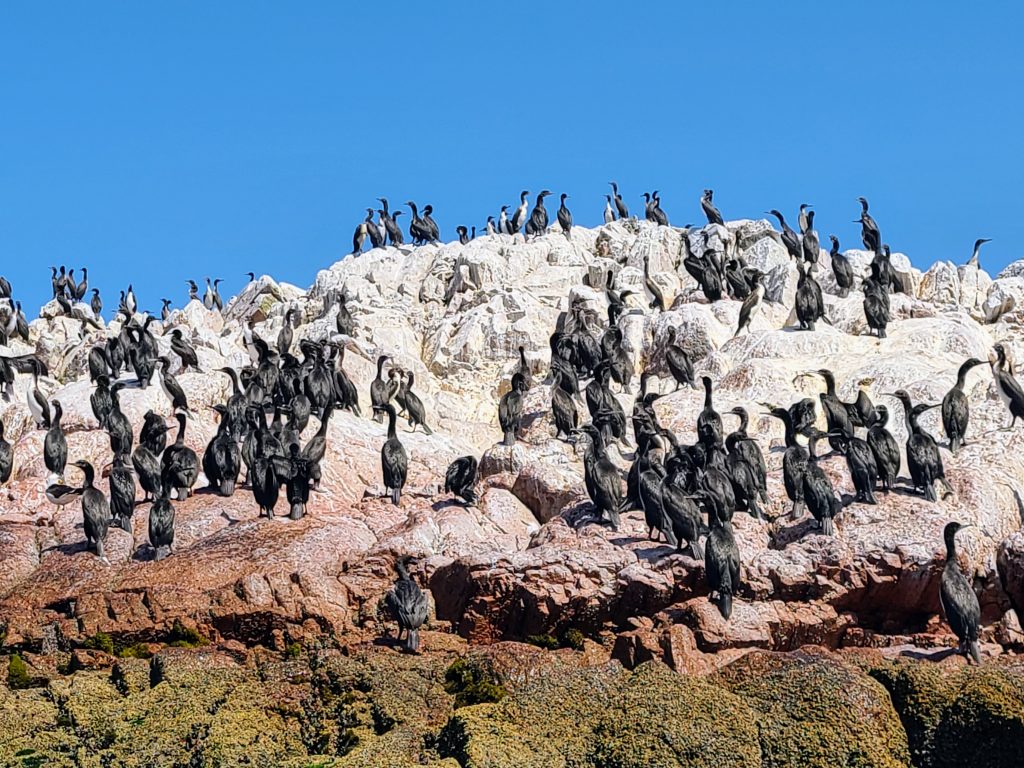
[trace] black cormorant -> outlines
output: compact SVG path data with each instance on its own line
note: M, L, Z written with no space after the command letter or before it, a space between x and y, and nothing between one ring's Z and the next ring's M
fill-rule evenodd
M1012 373L1012 366L1008 362L1006 350L1002 343L996 343L993 348L996 354L996 361L990 363L997 390L1001 398L1006 405L1011 416L1011 421L1007 428L1012 428L1018 418L1024 419L1024 391Z
M715 224L724 226L724 221L719 211L713 202L713 190L709 189L704 189L701 199L701 205L709 224Z
M803 262L797 260L798 280L795 301L795 309L801 330L814 331L816 322L825 317L825 307L821 289L810 270L805 269Z
M871 252L876 253L881 250L881 242L879 229L873 218L868 214L868 201L863 197L859 197L858 200L862 207L862 211L859 219L856 223L860 223L862 227L862 239L865 249Z
M97 319L101 316L103 305L100 295L99 289L93 287L92 292L92 297L90 301L90 307L94 315Z
M852 268L849 261L840 251L840 246L838 238L834 235L830 235L831 247L829 255L832 269L839 292L839 298L846 298L853 286L854 282L854 278Z
M408 422L414 432L417 426L422 426L427 435L433 434L433 431L425 421L425 407L421 399L411 390L414 383L414 374L410 370L407 374L407 383L405 395L406 401L406 409L408 416Z
M529 218L526 222L524 233L527 236L539 236L545 234L548 226L548 217L546 209L543 202L545 197L553 194L547 190L543 190L538 194L535 205L530 214Z
M696 428L699 441L709 448L721 447L723 443L723 430L721 418L714 409L712 400L713 394L712 379L708 376L702 376L701 381L705 390L704 406L697 419Z
M321 462L326 454L327 444L327 433L330 419L333 413L333 405L328 404L320 420L320 425L317 432L303 448L301 458L309 463L309 475L314 490L318 490L322 479L322 473Z
M614 530L618 529L620 523L619 510L622 500L622 488L618 471L607 456L604 439L599 429L592 424L588 424L581 427L581 432L589 437L589 443L584 458L584 475L585 485L589 496L594 505L598 519L607 518Z
M149 510L148 529L148 536L150 543L154 550L154 560L161 560L173 551L175 510L168 497L168 489L162 486Z
M915 489L922 489L927 500L938 501L933 484L940 479L948 489L948 484L945 480L943 465L936 441L917 423L920 413L937 406L924 404L913 405L908 393L901 389L890 395L900 400L904 408L908 438L906 444L906 453L908 469Z
M886 406L880 404L875 406L875 417L868 429L867 442L875 458L878 476L882 489L887 492L891 491L899 471L901 460L900 452L895 439L886 427L889 416L889 412Z
M557 213L557 220L562 231L566 238L571 240L571 230L573 223L572 214L566 206L564 201L570 196L562 192L560 199L560 206Z
M818 233L813 227L814 210L806 211L806 223L803 229L802 246L803 260L809 264L817 264L820 254L820 243Z
M95 471L91 464L83 459L73 463L84 473L84 479L81 491L81 503L84 520L84 529L88 546L94 549L97 556L101 559L105 558L104 544L110 524L111 516L109 504L106 496L94 486Z
M574 400L562 386L563 372L554 368L551 389L551 404L553 420L556 427L556 440L564 435L566 439L570 439L573 433L577 429L579 421L578 412Z
M399 505L402 491L406 481L408 472L408 456L396 433L396 420L397 416L394 408L389 402L379 408L388 415L388 426L387 439L381 449L381 457L384 485L389 494L393 505Z
M515 445L516 437L522 415L523 405L523 394L526 390L525 382L521 374L515 373L512 378L510 391L504 394L500 400L498 412L500 426L503 432L503 445L508 446Z
M803 490L805 503L812 515L818 522L822 535L835 535L833 520L836 513L841 510L841 503L836 496L831 482L818 464L815 449L817 440L826 433L814 432L808 437L808 459L803 478Z
M14 454L13 448L9 442L4 439L4 423L0 418L0 486L6 484L9 480L12 474Z
M108 477L110 492L110 509L112 517L112 524L132 534L131 519L134 511L136 490L135 478L131 468L127 464L127 457L123 454L116 454Z
M805 502L803 481L808 462L808 452L797 440L797 434L790 411L783 408L769 406L771 415L783 422L785 429L785 442L786 448L783 458L783 476L784 484L788 497L793 503L790 515L790 520L798 520L802 515Z
M475 504L478 498L475 487L478 479L478 462L475 457L467 455L456 459L446 469L444 491L460 498L469 505Z
M940 600L947 622L960 641L960 652L971 658L977 665L981 663L979 644L981 612L979 600L967 578L960 569L957 559L955 538L958 531L973 526L962 526L956 522L950 522L945 526L943 535L946 548L946 560L941 579Z
M62 481L67 460L68 447L61 423L63 412L61 404L58 400L53 400L53 415L50 428L44 438L44 463L47 469Z
M38 428L49 429L51 424L50 408L48 402L39 389L39 380L41 365L37 359L33 357L29 359L32 376L32 384L26 393L26 397L29 410Z
M186 414L180 411L175 415L179 425L175 442L166 448L161 459L161 474L162 484L169 489L174 489L176 493L176 499L180 502L184 501L189 496L198 476L199 462L196 453L184 443L187 420Z
M808 209L812 208L813 204L802 203L799 207L798 220L798 227L801 235L806 233L810 226L811 217L813 213L808 211Z
M618 191L617 183L613 181L609 182L613 190L613 198L619 218L622 219L629 219L629 214L628 207L627 207Z
M784 216L777 210L773 209L767 213L774 216L778 219L781 231L781 240L791 258L801 262L803 255L803 249L802 242L799 236L785 221Z
M943 426L950 443L950 450L955 457L964 441L969 421L969 404L964 390L966 375L972 368L984 363L976 358L969 358L959 368L955 384L943 398L941 410Z
M398 639L401 641L402 632L406 633L403 649L411 653L418 653L420 645L419 629L428 619L428 602L426 596L411 577L406 566L412 558L405 557L397 560L395 565L398 573L398 578L393 588L385 597L385 604L395 619L399 627Z
M160 459L144 445L140 444L132 454L132 463L140 485L144 492L144 502L153 499L160 491L162 487Z
M731 617L733 598L740 584L740 563L739 550L733 533L731 521L716 515L711 511L710 530L705 549L705 567L709 588L709 600L717 606L722 617L727 620Z
M370 389L371 406L373 409L373 419L379 423L383 421L385 410L384 412L383 407L388 401L388 387L382 375L383 367L389 356L385 355L380 355L377 360L377 373L375 379L371 382Z
M696 389L693 364L688 354L676 342L678 332L676 326L669 326L667 333L665 352L666 363L676 382L676 391L684 384Z
M221 496L228 497L233 495L241 467L241 456L239 447L232 435L232 426L226 406L216 407L220 416L217 433L207 446L202 459L202 467L210 487L215 489Z
M528 202L529 190L523 190L520 194L520 203L512 217L510 227L512 235L520 232L527 219L527 215L529 207Z
M188 402L183 389L174 375L169 372L170 360L165 356L161 356L158 361L161 363L160 374L160 379L161 387L171 403L172 410L178 410L189 411Z

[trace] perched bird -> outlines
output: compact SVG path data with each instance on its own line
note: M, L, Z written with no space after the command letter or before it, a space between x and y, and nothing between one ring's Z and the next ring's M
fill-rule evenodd
M1006 429L1012 429L1018 417L1024 419L1024 392L1012 371L1012 367L1009 363L1005 347L1002 343L996 343L993 348L996 355L996 360L990 364L998 393L1009 411L1012 420Z
M475 488L478 478L478 460L472 456L463 456L453 461L446 470L444 492L452 494L462 499L469 505L475 504L477 500L477 493Z
M402 489L406 482L408 471L408 456L404 447L398 439L396 431L396 413L394 407L390 403L386 403L382 406L375 406L375 410L379 409L387 414L388 422L387 439L381 449L381 457L384 486L389 493L392 503L397 507L400 503Z
M956 522L950 522L945 526L943 534L946 551L946 559L941 579L940 600L946 619L954 633L959 639L961 653L973 660L976 664L981 665L979 642L981 611L978 597L958 565L955 537L959 531L973 526L963 526Z
M499 402L499 424L503 432L503 444L508 447L515 444L517 433L522 415L523 403L523 393L527 391L524 377L518 372L513 374L511 390L504 394Z
M982 238L975 241L972 254L967 263L967 266L979 267L979 254L982 245L988 242L992 242L990 238Z
M111 520L111 514L108 500L104 493L94 486L95 470L88 461L80 460L72 463L84 473L84 480L80 491L84 522L84 529L88 546L92 548L99 559L105 559L105 552L104 545Z
M402 649L411 653L418 653L420 645L419 630L428 618L428 602L426 596L411 577L406 566L412 562L412 558L404 557L397 560L395 566L398 573L398 578L393 588L385 597L385 604L399 626L398 640L402 641L402 632L406 634Z
M704 189L701 199L701 206L705 214L709 224L715 224L724 226L724 221L719 211L713 202L713 190L709 189Z
M967 373L973 368L984 363L976 358L969 358L959 368L955 384L943 398L941 409L943 426L950 443L950 450L953 455L957 455L965 437L969 421L969 404L964 390Z

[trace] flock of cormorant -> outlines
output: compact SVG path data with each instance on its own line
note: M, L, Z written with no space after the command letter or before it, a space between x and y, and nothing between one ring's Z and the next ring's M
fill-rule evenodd
M190 411L187 395L172 371L172 358L160 355L149 314L139 321L132 285L119 298L120 330L89 351L92 413L110 438L109 495L96 486L96 469L83 459L71 462L84 476L80 486L64 484L68 455L60 401L49 402L38 385L46 365L34 355L0 356L0 388L10 401L16 372L32 376L26 402L38 428L46 430L43 461L56 480L45 489L48 500L60 506L80 499L88 545L101 559L110 525L129 531L136 506L149 502L149 540L157 560L173 552L175 508L192 494L201 470L211 490L226 497L247 485L262 516L273 517L283 487L290 519L303 518L310 491L319 488L332 412L343 409L361 417L358 390L344 370L344 345L337 339L355 334L356 326L342 290L325 296L324 314L336 309L336 335L322 342L305 338L292 348L297 311L292 307L273 346L242 322L243 340L252 365L218 370L230 379L231 396L216 406L219 427L200 458L184 441ZM618 527L623 512L640 509L652 536L704 563L710 598L727 620L740 583L740 560L731 520L738 511L765 518L767 464L756 439L748 435L749 415L741 406L721 415L715 410L711 377L696 377L694 364L670 327L663 355L677 387L704 388L704 405L696 421L697 442L687 446L658 422L650 371L643 371L629 418L613 391L632 392L633 363L623 346L622 319L630 292L614 290L611 271L604 287L608 302L606 327L582 299L571 302L550 337L550 399L556 439L584 443L584 481L597 520ZM817 447L824 439L848 464L857 503L875 504L875 493L892 491L901 466L900 448L887 428L889 409L871 401L863 385L854 403L840 401L831 370L807 371L825 382L819 401L828 428L816 430L816 403L808 397L788 406L764 402L765 413L781 421L786 432L782 474L794 521L809 511L824 535L832 535L843 504L820 464ZM955 384L940 404L914 403L903 389L890 394L901 403L907 428L906 461L913 490L934 503L936 481L949 490L937 441L918 423L921 413L939 406L952 453L963 445L970 418L964 378L984 361L971 358L960 367ZM381 449L382 482L392 503L398 506L408 475L409 455L398 436L397 417L432 434L411 373L380 355L369 393L372 419L387 423L387 437ZM686 228L680 262L709 302L732 298L742 302L736 335L746 329L764 298L764 276L737 252L719 253L705 229L699 251L693 248ZM800 329L813 331L826 312L816 274L820 252L812 205L802 204L796 232L775 209L783 245L799 271L795 310ZM955 534L964 527L952 521L945 527L946 565L942 576L941 603L963 651L979 662L979 602L956 562ZM862 243L874 256L862 285L867 326L882 339L889 322L889 292L902 290L866 199L859 198ZM418 650L418 629L426 619L426 598L400 559L398 581L386 601L405 635L404 648ZM510 218L507 205L487 220L486 235L539 236L548 232L547 190L540 191L531 210L526 189ZM173 443L164 417L147 411L135 445L133 427L118 404L125 387L148 387L156 375L178 425ZM525 395L536 383L522 346L510 388L499 400L498 417L504 446L514 446L522 422ZM403 234L384 197L374 222L372 207L354 232L353 249L403 245ZM64 314L100 327L76 307L89 290L86 268L79 283L64 266L52 269L53 294ZM1013 420L1024 417L1024 395L1002 345L995 345L991 372ZM471 505L477 500L478 460L464 455L446 471L444 490ZM432 207L410 203L409 237L414 245L440 241ZM8 282L0 276L0 295L11 307L0 341L16 336L28 341L28 325ZM854 287L854 271L831 235L830 264L842 297ZM199 368L199 356L179 328L169 328L170 345L182 371ZM205 294L189 279L189 298L216 312L223 308L216 281L207 277ZM631 216L613 181L604 210L605 223ZM15 455L0 423L0 485L9 481ZM668 227L657 190L644 194L646 220ZM633 452L625 483L607 451L615 443ZM709 224L725 225L709 188L699 201ZM556 220L562 233L571 239L572 218L562 194ZM645 266L645 285L652 309L667 309ZM312 415L320 422L314 436L302 443ZM98 288L89 303L96 316L103 310ZM457 230L461 243L477 236L461 225ZM723 415L738 420L732 432L724 431ZM171 320L169 299L163 299L162 321ZM976 242L971 262L976 262L983 239ZM578 405L587 407L589 422L582 421Z

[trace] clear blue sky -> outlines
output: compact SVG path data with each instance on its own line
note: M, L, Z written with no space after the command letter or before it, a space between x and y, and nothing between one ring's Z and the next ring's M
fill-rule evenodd
M726 218L753 217L774 206L793 217L800 202L816 203L822 239L835 232L846 247L857 246L857 195L868 196L885 240L921 265L942 258L965 261L975 237L992 237L982 262L992 272L1024 254L1023 59L1018 45L1024 12L1013 3L831 3L421 2L412 3L128 2L74 3L10 2L0 11L0 266L30 314L49 296L49 264L88 265L110 309L120 289L133 280L143 309L159 310L161 295L182 303L187 277L224 276L226 293L236 292L246 271L266 272L303 286L350 249L353 228L377 196L431 203L447 239L459 223L479 226L522 189L567 191L577 223L598 223L609 179L616 178L634 210L644 190L658 187L672 223L700 222L699 191L710 185Z

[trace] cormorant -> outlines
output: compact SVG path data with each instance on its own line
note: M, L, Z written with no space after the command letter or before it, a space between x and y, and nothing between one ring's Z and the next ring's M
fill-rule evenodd
M571 240L571 230L573 223L572 214L565 205L565 200L569 198L569 195L562 193L560 197L560 206L557 213L557 220L562 231L567 239Z
M549 190L544 190L538 194L535 205L525 226L525 236L539 236L545 234L548 226L548 217L546 209L544 205L544 198L552 194Z
M799 207L798 220L798 226L800 234L805 234L811 226L810 222L812 221L813 211L809 212L808 209L812 208L813 204L802 203Z
M160 491L150 507L148 523L148 535L150 543L154 550L154 560L161 560L173 551L175 510L168 497L168 491L167 487L161 487Z
M116 382L110 387L111 409L107 416L105 426L110 440L111 450L115 455L119 453L130 453L132 449L133 433L131 424L120 408L119 397L120 390L124 388L124 382Z
M515 444L517 433L522 415L523 405L523 395L526 391L525 380L521 374L515 373L512 378L510 391L504 394L500 400L498 412L500 426L503 432L503 444L508 447Z
M971 526L962 526L956 522L950 522L945 526L943 535L946 548L946 560L941 579L940 600L947 622L960 641L959 651L969 657L977 664L981 663L979 643L981 612L979 600L970 583L960 569L957 559L955 539L957 532Z
M155 455L161 455L166 447L168 426L162 417L158 415L152 410L148 410L144 415L144 422L139 435L139 444L145 447Z
M28 407L37 427L43 429L49 429L51 424L50 408L48 402L39 389L39 378L41 366L37 358L31 357L29 361L32 374L32 384L26 395Z
M74 487L59 483L52 483L45 488L44 494L49 501L57 506L64 506L81 497L84 489L81 487Z
M513 215L510 226L511 234L516 234L521 230L527 219L528 203L529 190L523 190L520 194L520 203Z
M859 220L853 223L860 223L862 228L862 239L865 249L874 253L878 253L881 249L881 241L879 229L873 218L868 214L868 201L863 197L859 197L858 200L862 207L862 211Z
M533 377L531 367L526 358L524 345L519 345L518 350L519 362L516 371L520 373L523 377L527 390L533 387Z
M616 219L616 214L612 206L612 200L610 195L605 195L606 203L603 215L603 220L605 224L613 223Z
M496 234L496 227L493 216L488 216L486 222L486 231L488 238Z
M899 448L893 436L886 428L889 416L888 408L880 404L875 406L875 416L873 422L868 428L867 439L868 444L875 458L878 477L883 490L887 492L891 491L899 471L901 460Z
M432 217L433 210L432 205L428 204L423 208L422 223L427 241L433 243L439 242L439 229Z
M189 411L187 398L182 387L173 374L169 373L170 359L162 355L158 360L161 364L160 373L160 381L162 390L171 402L172 411L177 410Z
M514 234L511 224L507 216L507 205L503 205L500 210L498 227L499 233L511 235Z
M753 274L754 284L753 288L743 301L740 309L737 329L734 335L734 339L744 328L748 328L748 333L750 324L754 316L760 307L764 296L765 290L763 283L763 274L758 270L754 269Z
M950 443L949 447L953 455L957 455L966 435L969 421L969 405L964 390L966 375L972 368L984 363L976 358L970 358L959 367L955 384L943 398L941 410L943 426Z
M840 246L838 238L834 235L830 235L831 247L829 255L833 272L839 292L839 298L846 298L849 294L850 289L853 287L854 280L852 268L849 261L844 255L840 253Z
M705 189L701 198L701 205L709 224L715 224L724 226L724 221L718 209L713 203L713 190L709 189Z
M805 501L804 494L804 476L806 472L809 456L808 452L797 440L797 434L790 411L784 408L768 406L770 410L770 415L782 421L785 428L785 442L786 448L783 458L783 476L784 484L788 497L793 503L790 515L790 520L797 520L802 516Z
M900 400L904 408L908 437L906 444L906 452L908 468L915 489L922 489L926 499L933 502L938 501L933 484L940 479L949 491L949 487L945 479L942 461L936 442L918 423L918 418L921 413L937 406L924 404L913 406L909 394L901 389L889 395Z
M835 378L833 373L827 369L819 369L814 372L825 381L826 391L818 396L826 419L828 432L833 433L837 432L852 438L854 432L854 428L847 403L842 402L837 395ZM830 446L838 452L842 452L844 443L830 438Z
M662 209L660 205L660 198L656 189L652 194L652 206L651 211L652 220L657 224L661 226L669 226L669 221L667 216Z
M676 382L676 391L684 384L696 390L696 384L694 376L694 366L687 353L676 342L678 332L676 326L668 326L667 337L665 349L665 357L666 363Z
M226 406L216 406L215 410L221 415L216 434L207 446L202 459L202 467L210 488L214 488L221 496L228 497L232 496L241 470L241 456L239 447L232 435L232 427Z
M381 450L381 457L384 486L390 494L392 504L398 506L400 502L402 488L405 484L408 472L408 456L396 433L396 413L394 408L389 402L374 409L381 410L387 414L388 420L388 436Z
M784 216L777 210L773 209L767 213L774 216L778 219L781 231L781 240L791 258L801 262L803 255L803 249L802 242L800 238L785 221Z
M273 457L274 462L279 479L284 480L286 485L287 498L289 503L289 519L298 520L304 517L310 491L310 463L301 456L300 449L297 442L291 442L288 446L288 457Z
M613 197L618 216L621 219L629 219L629 213L628 208L619 193L616 182L609 182L613 190Z
M184 444L184 439L187 422L186 413L179 412L175 415L179 425L175 442L164 450L161 462L161 474L162 484L169 489L174 489L176 493L176 499L181 502L188 498L195 483L198 475L198 458L195 452Z
M855 501L868 504L876 504L874 490L878 476L878 469L874 453L868 443L864 440L855 436L851 437L837 434L835 438L843 444L847 465L855 490Z
M136 485L132 469L128 467L126 461L127 457L123 454L116 454L108 477L110 492L110 507L112 518L112 524L132 534L131 520L135 505Z
M806 211L806 222L803 228L802 246L803 260L810 264L817 264L820 254L820 244L817 231L813 228L814 210Z
M585 484L589 496L595 507L597 519L603 519L606 515L613 530L617 530L620 524L619 509L622 502L622 489L618 471L606 455L605 442L600 430L591 423L581 427L581 433L588 436L589 442L584 458Z
M353 247L350 255L356 255L362 252L363 246L368 234L368 230L366 221L361 221L354 230L353 237Z
M156 454L141 443L132 454L132 464L144 493L144 502L153 499L160 491L162 487L160 461Z
M395 565L398 573L398 578L393 589L385 596L385 604L399 625L398 639L401 641L402 632L407 634L402 648L409 653L418 653L420 645L419 629L428 619L428 602L426 596L411 577L406 566L412 559L405 557L397 560Z
M199 367L197 354L195 349L189 342L185 340L180 329L176 328L171 331L171 351L178 356L181 361L181 370L184 371L190 367L195 368L197 372L202 372Z
M993 375L1000 397L1006 405L1011 416L1011 421L1007 429L1011 429L1018 418L1024 418L1024 391L1012 373L1012 366L1008 364L1006 351L1003 343L996 343L993 348L997 357L996 362L990 362Z
M68 445L61 424L61 420L63 412L61 404L58 400L53 400L53 415L50 428L47 432L44 439L44 464L49 471L57 475L62 482L67 459Z
M422 426L427 435L433 434L433 431L425 421L425 408L423 403L419 397L411 390L414 383L414 375L410 370L407 375L407 383L405 395L406 401L406 410L408 414L408 421L414 433L417 426Z
M714 409L712 401L712 379L708 376L703 376L701 379L705 392L703 409L697 417L696 428L699 441L710 449L723 446L723 430L721 418Z
M81 503L84 520L84 529L88 546L93 548L97 556L101 559L105 559L104 543L108 532L111 516L109 504L106 496L94 486L95 471L91 464L83 459L73 463L84 473L84 479L81 491Z
M297 312L296 308L291 307L285 312L284 321L277 340L277 352L282 355L290 351L293 338L293 319Z
M101 316L103 305L100 295L99 289L93 287L92 292L92 297L90 301L90 306L93 313L97 319Z
M260 509L260 514L269 518L273 518L273 512L279 497L280 482L275 472L274 463L269 456L261 454L252 458L252 465L249 471L248 476L255 500Z
M679 543L676 537L670 520L665 512L662 496L663 481L667 474L662 462L665 450L665 443L659 434L655 434L651 438L646 454L638 461L638 494L640 503L649 531L649 539L656 540L662 533L670 547L678 548Z
M826 434L821 432L813 432L808 439L808 459L803 478L803 490L805 503L812 515L818 522L822 534L831 536L835 534L833 521L834 515L841 510L841 502L837 499L831 482L818 464L815 449L817 440Z
M740 563L739 550L732 529L731 521L716 514L711 509L711 530L707 540L705 551L705 567L709 588L709 600L717 606L722 617L727 620L731 617L733 597L740 584Z
M749 417L746 409L741 406L737 406L730 410L731 414L735 415L739 418L740 423L734 434L741 438L735 445L734 452L754 470L758 483L761 499L767 504L767 491L766 487L767 467L763 454L757 442L749 438L747 431L749 423Z
M557 368L552 371L551 404L553 420L556 427L556 439L564 435L568 440L578 427L579 419L577 408L573 399L562 386L563 372Z
M0 418L0 487L9 481L13 468L14 451L11 445L4 437L4 423Z
M371 382L370 389L371 404L373 411L373 419L379 423L382 422L384 413L383 406L388 402L388 388L382 374L384 364L390 357L386 355L380 355L377 360L377 371L376 378Z
M460 498L469 505L475 504L477 500L477 494L475 487L478 477L478 462L475 457L467 455L456 459L449 466L446 471L445 478L444 492L452 494Z
M327 444L327 433L330 419L333 412L333 405L328 404L322 416L318 430L302 450L301 458L309 464L309 478L312 482L313 489L318 491L322 478L321 462L326 454Z
M864 311L867 324L870 330L874 331L879 339L886 338L887 326L890 320L890 305L888 287L879 277L879 269L876 263L872 262L871 268L872 272L871 276L865 279L862 284L862 289L864 293Z
M992 240L989 238L982 238L975 241L972 254L966 265L979 268L979 253L982 245Z
M803 262L798 260L797 264L798 274L798 281L795 300L795 309L801 330L814 331L816 322L825 317L824 302L821 289L811 272L805 269Z
M137 300L131 283L129 285L125 295L125 305L129 313L129 317L134 316L137 310Z

